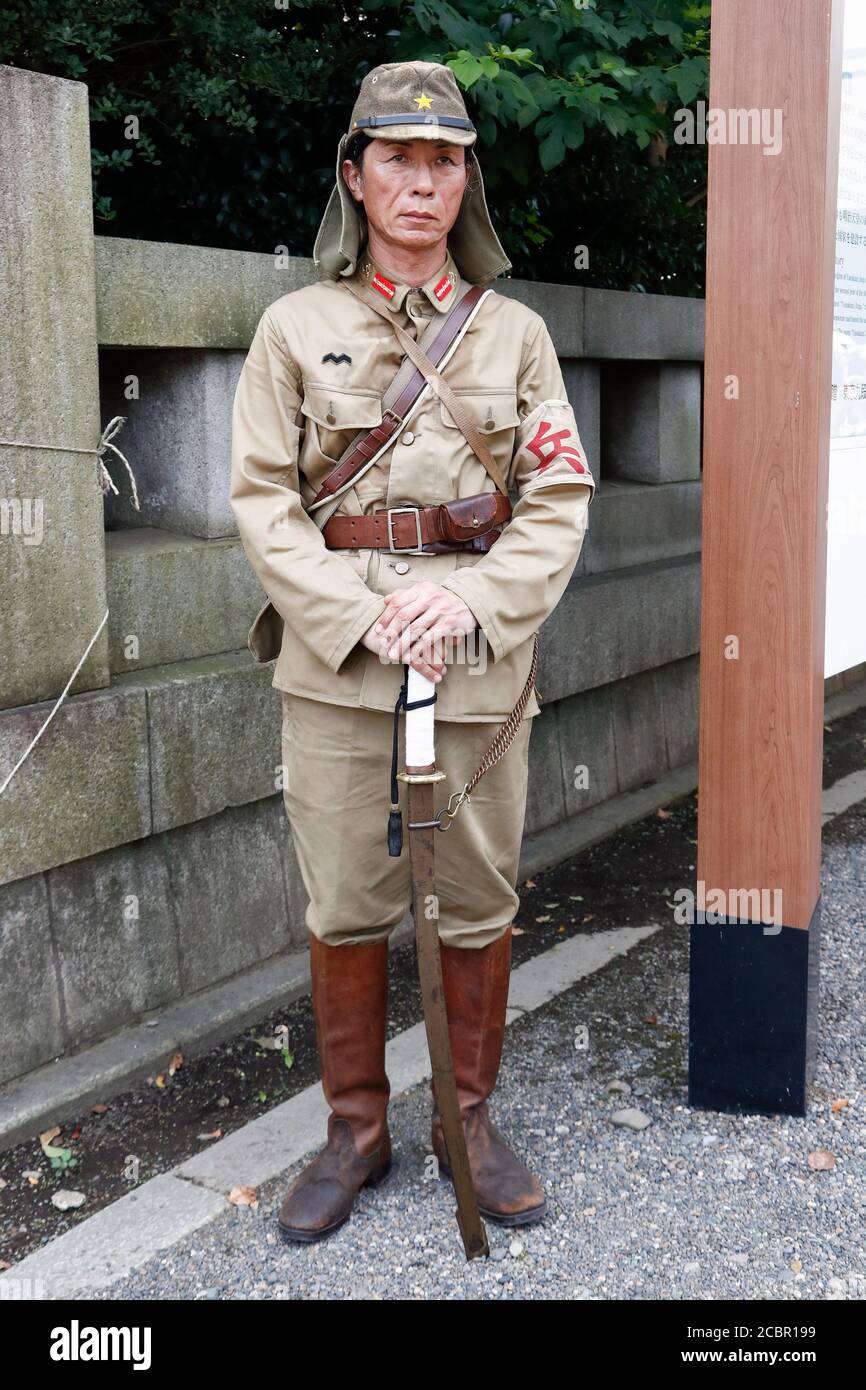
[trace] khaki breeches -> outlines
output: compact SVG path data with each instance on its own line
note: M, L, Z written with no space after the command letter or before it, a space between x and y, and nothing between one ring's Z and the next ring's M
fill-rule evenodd
M305 924L318 939L329 944L374 942L387 939L412 904L406 783L398 782L403 824L403 850L399 856L389 856L387 844L393 716L389 713L331 704L282 691L282 725L283 797L308 901ZM520 903L515 889L525 814L531 718L524 718L514 741L500 762L486 773L445 832L433 831L439 937L449 945L481 948L504 934ZM436 811L471 778L500 723L442 721L435 724L436 764L448 777L436 785ZM398 768L403 769L405 714L400 717Z

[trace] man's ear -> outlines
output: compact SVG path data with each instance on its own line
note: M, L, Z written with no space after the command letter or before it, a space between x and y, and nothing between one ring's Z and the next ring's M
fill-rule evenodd
M361 202L363 197L360 186L362 177L361 172L355 164L349 159L345 159L341 167L344 179L355 201Z

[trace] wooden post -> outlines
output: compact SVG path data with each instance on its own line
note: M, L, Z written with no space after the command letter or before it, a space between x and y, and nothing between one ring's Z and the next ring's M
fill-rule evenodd
M820 894L825 572L837 171L843 16L841 0L713 0L709 124L716 109L727 115L727 143L708 143L709 166L705 380L697 914L691 927L689 1103L700 1108L803 1114L815 1059ZM756 109L765 114L765 132L782 122L779 152L765 153L765 143L732 143L736 113ZM717 921L701 921L702 885L707 911L723 906Z

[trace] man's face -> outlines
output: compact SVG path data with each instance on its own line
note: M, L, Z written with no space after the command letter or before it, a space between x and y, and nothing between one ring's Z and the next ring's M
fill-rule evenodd
M364 149L361 172L348 159L343 162L343 174L355 200L363 203L368 223L382 239L409 249L435 245L450 230L458 215L468 172L464 157L465 147L442 140L415 139L410 141L393 141L375 138Z

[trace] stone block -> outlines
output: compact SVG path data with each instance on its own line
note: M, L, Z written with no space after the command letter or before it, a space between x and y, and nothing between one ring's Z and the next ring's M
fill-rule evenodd
M103 504L94 452L100 435L96 340L88 97L84 84L0 65L0 322L0 438L15 443L0 446L0 589L16 599L0 606L0 709L58 696L97 631L106 609L103 540ZM101 630L77 678L77 691L99 688L108 684L107 634Z
M619 359L661 361L702 361L704 352L705 300L698 298L659 295L607 289L586 289L585 294L583 355L589 358L613 360Z
M94 237L98 341L102 347L192 348L248 349L263 310L282 296L319 279L312 258L298 257L112 237Z
M561 762L566 817L573 816L614 796L618 789L614 730L610 686L602 686L567 697L557 702L558 742Z
M699 710L699 655L694 655L668 665L659 673L662 690L662 715L668 768L672 770L697 760L698 754Z
M594 574L696 553L701 550L701 518L702 486L701 482L682 482L657 485L641 484L622 480L602 481L592 504L590 520L575 574Z
M610 687L610 694L616 756L618 791L623 792L632 791L653 780L667 770L667 763L659 672L650 669L615 683Z
M0 887L0 1084L23 1076L59 1056L96 1043L206 986L225 981L282 953L307 946L307 901L281 796L274 795L203 820Z
M533 718L529 750L529 773L525 830L527 834L545 828L563 818L565 811L557 720L557 706L543 707L541 713Z
M208 819L175 831L163 839L178 932L182 991L187 995L260 962L293 944L289 930L288 907L283 872L283 848L275 817L258 804L233 808Z
M105 509L110 527L157 527L204 538L238 535L229 499L232 404L245 353L177 349L156 352L126 351L103 352L100 356L101 390L106 413L127 417L121 444L135 475L140 508L134 508L123 465L116 459L107 465L119 488L118 496L110 495ZM139 399L126 400L125 393L134 377Z
M47 888L44 876L39 874L17 882L0 885L0 1083L10 1080L50 1061L65 1049L63 1017L50 924Z
M688 363L629 364L606 366L602 374L602 471L606 478L625 478L653 484L700 478L701 402L700 366Z
M257 664L247 651L177 663L116 677L117 688L147 693L153 831L165 830L274 793L281 756L281 723L279 693L271 686L272 666Z
M68 1045L74 1047L103 1036L180 996L180 978L175 913L160 837L150 838L53 869L47 876L60 982L68 1028Z
M825 698L829 698L836 694L861 684L866 678L866 662L858 665L825 678L824 685Z
M205 541L164 530L144 527L110 532L106 535L107 580L109 599L109 647L112 672L123 672L245 648L250 625L264 600L264 593L238 539Z
M700 558L687 557L600 574L573 577L555 610L540 632L540 666L538 684L548 702L692 655L700 649Z
M261 312L281 296L320 278L311 259L100 236L95 238L98 339L103 347L218 348L248 349ZM576 285L501 278L492 285L496 293L520 300L544 317L560 357L698 361L703 358L704 300L689 297L643 294L582 287Z
M0 883L20 879L151 833L146 705L144 691L113 689L67 697L0 799ZM0 711L0 781L12 769L52 710L49 702Z

